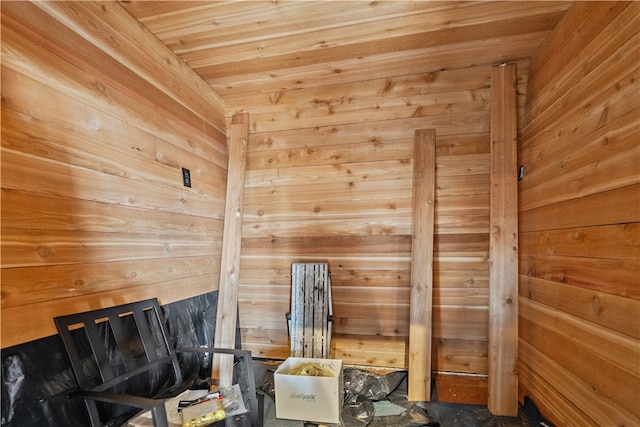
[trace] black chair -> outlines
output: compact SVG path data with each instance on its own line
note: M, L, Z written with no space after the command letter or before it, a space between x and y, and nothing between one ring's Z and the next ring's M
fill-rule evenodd
M169 341L164 320L156 298L143 301L58 317L54 320L67 352L80 389L69 396L83 398L93 427L123 425L129 418L147 410L152 411L154 427L167 427L168 423L164 400L175 396L186 389L178 354L191 353L191 357L198 357L198 363L205 361L210 368L213 353L234 355L234 375L238 369L246 387L242 392L253 427L262 427L262 418L259 414L251 351L202 347L174 349Z

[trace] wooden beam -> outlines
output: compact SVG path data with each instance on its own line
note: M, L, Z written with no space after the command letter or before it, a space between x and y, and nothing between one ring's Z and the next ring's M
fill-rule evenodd
M408 400L413 401L429 401L431 396L431 358L432 324L433 266L434 233L436 136L434 129L416 131L414 139L412 216L413 222L411 272L411 301L409 335L409 371Z
M492 69L491 78L491 124L490 223L490 264L489 341L489 385L488 408L494 415L516 416L518 411L518 222L517 202L518 198L517 173L517 123L516 100L516 65L503 65Z
M223 237L223 250L221 256L220 278L216 325L214 340L215 347L231 349L235 347L238 301L238 276L240 269L240 259L242 215L249 121L249 116L246 112L232 116L229 140L229 156L227 176L227 185ZM217 379L220 386L232 386L233 356L225 355L214 362L214 368L212 372L212 379Z

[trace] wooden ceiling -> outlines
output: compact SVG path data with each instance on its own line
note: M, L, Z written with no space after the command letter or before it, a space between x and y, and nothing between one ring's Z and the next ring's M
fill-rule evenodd
M134 0L120 2L124 7L219 93L230 104L245 96L415 74L515 61L529 58L564 14L572 2L554 1L539 2L517 1L496 2L480 1L320 1L150 1Z

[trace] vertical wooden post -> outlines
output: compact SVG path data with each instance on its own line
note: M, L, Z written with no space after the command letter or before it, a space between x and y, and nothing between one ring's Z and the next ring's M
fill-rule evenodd
M491 75L491 150L490 195L490 290L489 313L489 354L488 408L494 415L516 416L518 409L518 223L517 202L518 198L517 177L517 121L516 98L516 65L493 67Z
M413 401L429 401L431 397L431 366L433 267L435 193L435 159L436 155L435 144L435 130L416 130L414 139L412 216L413 222L411 270L411 300L409 336L409 369L408 400Z
M221 256L221 262L218 301L214 347L234 349L236 336L238 279L240 260L242 213L244 193L247 143L248 139L249 117L247 113L233 115L230 129L226 200L223 233L223 248ZM220 386L232 386L233 355L218 355L214 360L212 378L217 380Z

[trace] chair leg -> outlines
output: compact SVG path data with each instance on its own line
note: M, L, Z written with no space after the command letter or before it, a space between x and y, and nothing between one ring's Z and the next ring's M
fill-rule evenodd
M164 403L160 404L151 409L153 422L154 427L168 427L168 419Z
M262 427L262 417L259 411L259 405L258 405L254 372L253 367L253 363L250 352L247 352L242 355L244 365L244 370L246 373L247 383L249 395L249 409L251 421L253 427Z

